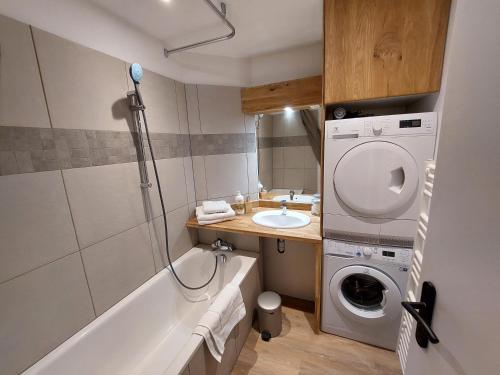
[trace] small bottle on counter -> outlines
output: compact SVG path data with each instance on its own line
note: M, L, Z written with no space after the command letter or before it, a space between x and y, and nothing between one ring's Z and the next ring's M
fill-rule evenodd
M311 214L316 216L320 216L321 214L321 202L320 195L318 194L314 194L312 201L311 210Z
M243 196L240 191L237 191L237 196L236 194L235 200L234 207L236 215L241 215L245 214L245 201Z

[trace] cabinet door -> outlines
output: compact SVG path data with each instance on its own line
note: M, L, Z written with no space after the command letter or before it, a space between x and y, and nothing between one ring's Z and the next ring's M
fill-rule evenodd
M325 88L324 92L326 104L433 92L439 90L450 6L450 0L325 0L324 10L325 24L325 59L324 70Z

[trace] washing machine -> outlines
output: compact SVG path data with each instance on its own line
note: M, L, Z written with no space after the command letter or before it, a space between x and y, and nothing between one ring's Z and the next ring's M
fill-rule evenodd
M418 211L418 198L424 182L424 164L426 160L434 158L437 124L437 114L433 112L369 117L329 121L325 123L323 225L324 237L328 238L350 240L380 244L397 245L402 242L411 242L416 231L416 222Z
M370 245L325 239L323 246L323 265L322 316L321 327L322 331L334 334L395 351L402 312L401 304L402 296L405 290L412 254L412 248L400 248Z

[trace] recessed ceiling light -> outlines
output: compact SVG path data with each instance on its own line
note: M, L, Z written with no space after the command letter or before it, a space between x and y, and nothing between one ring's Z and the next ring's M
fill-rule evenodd
M292 108L287 106L288 107L284 107L284 111L287 113L293 113L294 111Z

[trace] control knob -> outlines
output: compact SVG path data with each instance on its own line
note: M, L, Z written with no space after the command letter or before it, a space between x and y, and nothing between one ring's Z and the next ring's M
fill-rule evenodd
M366 247L363 249L363 253L365 257L369 257L371 256L373 252L371 248Z

